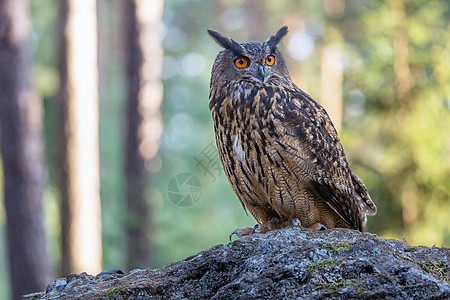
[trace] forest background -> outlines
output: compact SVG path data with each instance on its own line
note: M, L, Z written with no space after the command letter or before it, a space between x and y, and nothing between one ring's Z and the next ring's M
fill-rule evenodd
M151 122L145 133L158 136L157 152L145 164L145 204L148 248L151 252L138 267L158 268L218 244L228 242L228 234L234 229L253 225L256 221L246 215L228 183L217 155L212 120L208 105L209 79L212 62L220 49L206 34L206 29L214 29L239 41L264 40L283 25L288 25L291 31L281 44L293 81L325 106L337 127L352 170L362 178L378 208L378 215L368 218L367 230L387 238L404 239L412 245L450 246L450 35L450 5L448 1L391 0L375 1L362 0L320 1L165 0L156 31L164 54L150 62L161 69L159 79L163 85L163 96L155 121ZM127 131L127 56L129 36L124 31L123 0L97 0L99 100L99 148L100 168L96 170L100 178L101 219L102 269L130 269L130 227L136 225L128 214L126 157ZM61 271L63 265L58 162L55 140L61 128L58 124L57 97L61 82L58 61L59 0L30 0L29 4L32 27L33 83L43 105L46 179L43 201L47 250L55 278L66 274ZM0 204L0 298L5 299L11 296L6 230L6 212ZM0 177L0 192L4 186Z

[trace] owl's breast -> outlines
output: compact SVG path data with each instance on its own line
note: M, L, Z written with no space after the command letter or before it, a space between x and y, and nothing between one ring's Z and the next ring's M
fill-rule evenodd
M243 85L236 88L221 102L221 106L213 110L213 114L218 141L224 149L224 154L234 156L237 163L245 164L245 158L250 157L252 153L257 153L262 154L264 148L266 148L266 140L274 138L276 134L273 121L274 99L274 94L273 89L268 90L255 88L253 85Z
M275 89L247 89L241 88L236 90L223 100L219 109L213 110L217 145L224 168L231 185L242 202L247 202L260 205L268 205L275 189L275 185L283 186L285 181L279 171L284 159L280 142L282 125L273 115L281 113L281 96Z

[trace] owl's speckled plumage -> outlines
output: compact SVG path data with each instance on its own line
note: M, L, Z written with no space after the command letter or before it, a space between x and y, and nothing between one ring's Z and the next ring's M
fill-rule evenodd
M276 46L287 33L287 27L283 27L265 42L240 44L213 31L208 31L212 38L225 49L217 55L212 69L210 89L210 107L214 121L217 145L222 163L231 186L245 209L250 212L265 231L283 227L299 221L303 227L317 227L317 224L331 228L340 227L356 229L362 231L366 221L366 214L372 215L376 213L376 208L361 180L350 170L343 148L333 125L324 108L294 84L290 77L283 56ZM271 66L265 59L272 54L275 61ZM250 234L249 230L241 230L240 235Z

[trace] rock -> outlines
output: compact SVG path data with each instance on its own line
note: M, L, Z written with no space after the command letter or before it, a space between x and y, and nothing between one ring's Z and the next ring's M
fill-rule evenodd
M69 275L50 284L45 292L26 296L22 299L264 299L268 298L285 299L366 299L380 298L399 299L450 299L450 273L449 269L450 249L434 247L412 247L401 241L380 238L373 234L344 229L336 229L321 231L297 228L287 228L263 234L256 234L225 245L219 245L178 262L173 263L160 270L137 269L125 274L119 272L103 273L98 276L92 276L85 273Z

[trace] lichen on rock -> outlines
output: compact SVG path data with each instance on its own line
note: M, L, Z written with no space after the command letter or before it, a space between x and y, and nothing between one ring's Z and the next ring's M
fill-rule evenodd
M46 291L38 295L38 299L218 299L263 299L273 297L279 299L287 298L318 299L328 298L335 299L389 298L394 299L450 299L449 272L450 249L434 247L412 247L401 241L380 238L373 234L346 229L336 229L321 231L297 228L287 228L263 234L255 234L225 245L219 245L178 262L173 263L159 270L134 270L127 274L114 273L95 276L84 274L73 274L50 284ZM26 296L22 299L37 299Z

